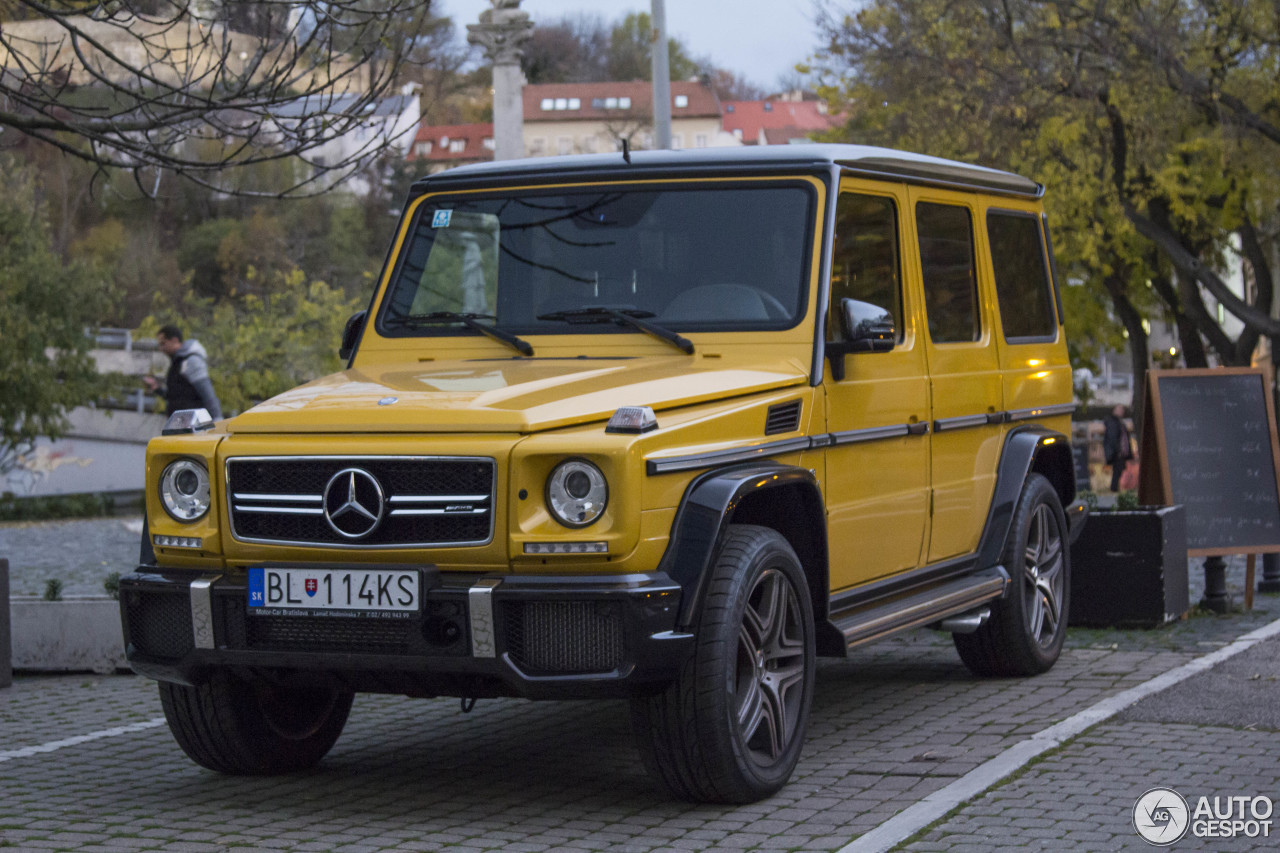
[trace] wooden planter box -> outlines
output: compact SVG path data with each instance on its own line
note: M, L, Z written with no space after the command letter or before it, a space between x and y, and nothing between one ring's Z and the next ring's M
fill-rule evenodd
M1146 507L1123 511L1097 510L1089 515L1079 539L1071 546L1071 593L1069 625L1093 627L1155 627L1181 618L1189 609L1188 566L1184 507Z

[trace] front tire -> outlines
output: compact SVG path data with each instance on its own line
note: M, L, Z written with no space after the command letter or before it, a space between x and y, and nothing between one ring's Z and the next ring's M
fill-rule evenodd
M274 775L306 769L318 763L340 735L352 705L353 693L322 687L287 688L261 682L246 681L225 673L215 673L207 682L193 687L161 681L159 689L164 714L175 740L193 761L211 770L232 775Z
M774 794L790 779L803 747L813 692L815 661L813 615L806 579L794 551L778 532L762 526L732 525L713 568L693 653L674 683L660 695L632 700L632 720L638 746L649 772L675 796L692 802L749 803Z
M954 643L964 663L975 674L985 676L1029 676L1049 670L1058 659L1064 641L1069 611L1070 579L1070 560L1066 521L1057 492L1044 476L1034 473L1028 476L1016 508L1002 560L1013 581L1005 597L994 604L991 618L973 634L953 634Z

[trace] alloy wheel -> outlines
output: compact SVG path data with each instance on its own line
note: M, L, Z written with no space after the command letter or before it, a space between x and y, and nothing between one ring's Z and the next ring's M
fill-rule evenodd
M773 568L761 573L748 597L739 631L735 677L736 721L741 739L755 762L767 765L776 761L792 742L800 724L806 661L806 651L798 593L784 574Z
M1064 544L1060 529L1049 505L1042 503L1036 507L1030 520L1026 543L1024 573L1024 599L1028 616L1027 625L1031 639L1042 647L1049 647L1058 632L1062 617L1064 577Z

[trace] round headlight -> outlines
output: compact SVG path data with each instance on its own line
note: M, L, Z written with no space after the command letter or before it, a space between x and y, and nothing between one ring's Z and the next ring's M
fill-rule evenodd
M169 515L180 522L192 522L205 515L210 505L209 490L210 486L208 473L204 466L193 461L184 459L172 463L165 468L160 481L160 495L164 508Z
M563 525L574 528L586 527L596 521L602 514L607 503L608 489L604 475L596 466L584 460L572 459L561 463L553 470L547 482L546 495L548 505L554 518Z

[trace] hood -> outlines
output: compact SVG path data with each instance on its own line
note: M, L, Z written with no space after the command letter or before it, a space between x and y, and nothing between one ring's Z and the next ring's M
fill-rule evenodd
M797 364L771 362L767 365L727 367L700 359L692 365L686 356L635 359L515 359L394 364L347 370L296 388L259 405L228 422L227 429L235 433L468 432L501 432L524 433L604 420L622 405L649 405L654 411L806 383L806 372Z

